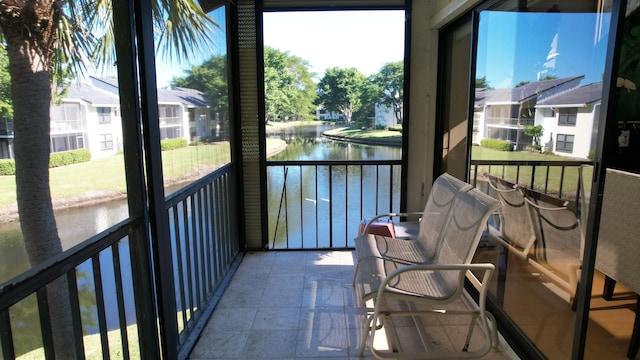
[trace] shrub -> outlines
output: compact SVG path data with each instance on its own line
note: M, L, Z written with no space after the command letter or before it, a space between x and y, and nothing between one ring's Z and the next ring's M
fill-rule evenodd
M501 151L512 151L513 149L512 145L510 142L506 141L491 139L485 139L481 140L481 146L487 148L493 149Z
M401 126L391 126L387 129L390 131L396 131L402 133L403 129L403 127Z
M0 159L0 175L15 175L15 161L12 159Z
M588 155L588 159L593 161L595 158L595 150L591 150Z
M78 150L73 150L64 152L54 153L50 155L49 167L51 168L73 164L78 163L90 161L91 157L90 151L86 149L80 149Z
M182 138L177 138L179 139L175 139L163 140L161 142L161 150L163 151L172 150L188 146L188 142L187 140Z
M540 153L542 150L542 146L540 145L528 145L525 149L531 152L536 152Z

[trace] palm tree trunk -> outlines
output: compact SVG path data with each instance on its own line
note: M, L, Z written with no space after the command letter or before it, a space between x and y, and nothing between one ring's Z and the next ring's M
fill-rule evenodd
M52 205L49 182L51 76L51 51L56 23L54 11L55 1L28 1L20 8L0 7L0 24L6 40L10 67L12 98L14 113L14 139L17 201L20 218L20 223L26 249L31 265L35 266L62 252ZM66 280L64 277L46 287L56 355L60 359L73 358L74 343ZM6 12L11 12L12 18L6 17Z

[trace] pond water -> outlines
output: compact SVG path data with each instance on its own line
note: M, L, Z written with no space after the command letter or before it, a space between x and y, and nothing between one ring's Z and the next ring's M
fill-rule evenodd
M328 125L312 125L278 129L269 129L266 136L284 139L287 143L287 149L269 158L269 160L360 160L371 159L383 160L401 159L401 147L371 146L326 140L321 134L332 127ZM126 200L114 200L93 205L64 209L55 212L56 219L63 248L67 249L125 219L129 215ZM8 223L0 224L0 284L30 268L18 221ZM39 327L36 321L27 320L38 315L35 311L35 299L29 298L11 308L17 352L26 351L39 343ZM80 298L83 308L83 321L88 333L96 333L97 327L93 291L93 275L91 262L87 261L78 268L78 281L80 289ZM108 328L118 327L116 304L114 300L106 303ZM115 292L113 273L103 271L102 276L106 294ZM108 269L111 265L111 254L106 250L101 256L102 267ZM133 290L130 279L124 278L125 298L131 299ZM270 185L277 189L281 189L283 182L277 181L278 175L270 176ZM133 305L127 307L127 319L130 323L135 321ZM123 254L128 251L128 245L125 241L120 244L119 251ZM125 260L129 256L121 256L122 266L130 266ZM173 188L166 191L167 194L178 189ZM272 191L277 194L280 190Z

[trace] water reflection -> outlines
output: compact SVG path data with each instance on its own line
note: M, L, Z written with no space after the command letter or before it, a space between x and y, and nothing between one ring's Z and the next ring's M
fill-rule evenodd
M373 211L381 209L389 203L389 197L362 197L361 193L372 193L376 177L389 178L388 174L379 174L375 167L356 167L336 166L318 168L317 173L305 170L297 173L291 172L287 185L288 195L293 199L302 197L301 211L292 211L289 231L301 234L291 239L306 247L316 247L316 229L319 238L346 238L353 224L358 224L362 214L354 209L345 207L346 202L330 203L329 176L330 170L333 184L333 198L346 199L356 202ZM401 147L371 146L330 141L322 137L321 133L333 127L325 125L317 126L313 125L268 131L270 137L280 138L287 142L286 149L268 160L288 160L401 159ZM58 210L55 214L63 247L66 250L129 217L126 198L92 205ZM18 222L0 224L0 284L30 269ZM31 296L11 307L11 316L16 352L21 354L42 346L35 295ZM97 318L94 265L90 259L77 267L77 278L83 328L86 335L98 332ZM120 326L116 295L113 247L100 252L99 264L104 296L107 326L110 331ZM130 277L129 248L128 240L124 239L115 246L120 255L120 264L125 302L125 316L127 324L135 323L135 311L133 303L133 285ZM276 208L271 205L278 200L283 186L283 172L277 170L268 172L269 191L269 209L270 229L274 224ZM316 226L328 223L331 215L346 213L346 218L332 218L334 225L332 235L327 226ZM189 293L185 299L177 298L178 310L182 308L181 303L191 301ZM180 187L176 186L165 190L168 195ZM396 183L393 191L399 195L399 183ZM390 184L382 182L379 186L388 188ZM317 225L307 227L307 221ZM399 167L396 172L395 176L399 176ZM178 217L182 221L183 217L180 213ZM360 182L361 177L367 181Z
M360 220L384 212L399 211L400 191L400 165L391 169L386 167L335 164L330 166L269 166L267 170L269 229L269 248L311 248L344 247L352 246L350 241L355 237ZM270 136L277 136L287 142L287 148L268 160L301 160L305 161L324 160L401 160L401 147L374 146L333 141L322 137L322 133L334 127L326 125L311 125L271 131Z

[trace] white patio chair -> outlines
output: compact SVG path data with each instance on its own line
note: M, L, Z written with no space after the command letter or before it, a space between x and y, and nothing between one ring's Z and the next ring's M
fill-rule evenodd
M356 266L353 282L354 286L358 275L359 264L362 260L374 257L409 263L429 263L435 256L441 236L442 229L450 215L454 199L460 192L471 188L471 185L448 174L444 173L435 180L432 187L423 212L395 213L380 214L370 220L364 230L364 234L354 239L355 246L358 262ZM369 224L383 217L411 217L421 216L418 235L414 238L393 238L377 235L367 234L367 228Z
M501 205L497 200L474 188L467 188L458 193L451 201L450 208L439 235L430 238L430 242L419 248L428 251L421 257L433 257L429 263L413 264L384 257L368 257L361 260L361 288L363 301L373 300L375 304L373 313L367 318L361 344L360 355L364 353L368 337L371 339L371 351L377 358L410 359L447 358L466 358L483 356L489 351L496 337L496 328L489 329L488 314L485 309L487 289L494 269L494 264L471 264L472 259L486 225L487 220ZM471 316L466 342L459 352L409 352L393 347L396 351L379 351L374 346L374 339L380 328L374 324L386 325L388 317L398 316L435 314L445 315L467 313ZM435 306L448 304L460 298L463 293L466 277L478 289L479 297L477 309L452 311L443 309L423 310L400 310L390 305L389 299L399 299L419 304L423 303ZM481 348L468 351L472 332L477 322L485 336L485 343ZM476 277L475 273L481 274L482 281Z

